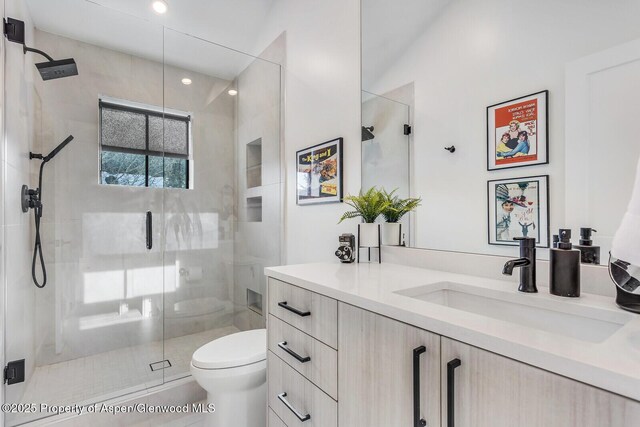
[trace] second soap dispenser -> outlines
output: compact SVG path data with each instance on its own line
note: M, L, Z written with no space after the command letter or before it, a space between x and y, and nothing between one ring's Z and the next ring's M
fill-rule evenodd
M577 249L581 251L581 262L585 264L600 264L600 246L594 246L591 238L592 232L597 232L597 230L588 227L580 228L580 238L579 245L573 246Z
M550 249L550 272L549 285L551 294L566 297L580 297L580 265L581 251L572 248L570 229L560 229L558 247Z

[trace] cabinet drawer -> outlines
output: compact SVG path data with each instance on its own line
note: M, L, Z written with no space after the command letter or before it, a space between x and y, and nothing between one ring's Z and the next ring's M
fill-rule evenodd
M284 423L275 413L272 409L268 409L268 427L288 427Z
M337 348L337 301L335 300L269 277L268 299L269 303L269 313L303 331L333 348Z
M268 326L268 348L288 364L337 401L337 351L270 314Z
M268 400L270 408L290 427L337 427L337 402L330 397L292 368L281 360L269 350L268 355Z

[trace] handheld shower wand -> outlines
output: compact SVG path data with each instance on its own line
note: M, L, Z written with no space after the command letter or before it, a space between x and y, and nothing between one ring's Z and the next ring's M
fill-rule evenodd
M22 210L26 213L30 208L34 209L35 217L35 238L32 262L32 278L36 287L43 288L47 282L46 268L42 251L40 232L40 225L42 214L42 185L44 165L51 160L69 143L75 138L71 134L68 137L46 156L39 154L30 152L29 159L38 159L42 160L39 171L38 187L34 190L25 185L22 186ZM42 273L42 283L39 282L36 275L36 264L39 257Z

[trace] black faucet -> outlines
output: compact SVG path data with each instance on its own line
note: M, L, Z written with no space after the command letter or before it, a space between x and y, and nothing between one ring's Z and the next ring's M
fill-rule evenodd
M504 266L502 274L511 276L514 268L520 268L520 282L518 290L521 292L534 293L538 292L536 285L536 239L528 237L517 237L513 239L520 242L520 258L507 261Z

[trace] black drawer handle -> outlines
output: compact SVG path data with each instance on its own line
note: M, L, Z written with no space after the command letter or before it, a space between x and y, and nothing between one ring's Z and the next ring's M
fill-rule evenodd
M310 361L311 359L309 356L303 357L299 355L295 352L289 348L287 347L287 343L288 342L284 341L279 343L278 344L279 349L280 348L293 357L301 363L305 363Z
M455 425L455 369L461 366L461 360L457 358L447 363L447 427L454 427Z
M427 351L425 346L421 346L413 349L413 409L414 427L424 427L427 423L425 419L421 417L420 412L421 391L420 390L420 356Z
M305 422L311 418L310 414L303 415L298 411L286 400L287 393L285 392L282 393L277 395L277 397L301 422Z
M279 302L278 305L279 306L298 315L298 316L305 317L310 315L311 314L309 311L303 312L299 310L288 305L286 301L282 301L284 302Z

